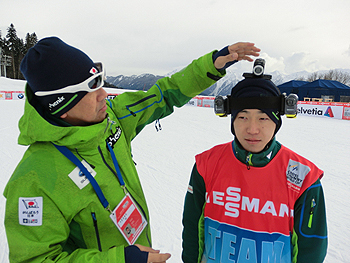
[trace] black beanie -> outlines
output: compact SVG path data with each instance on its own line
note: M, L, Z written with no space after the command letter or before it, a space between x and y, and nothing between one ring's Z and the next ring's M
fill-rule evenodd
M63 93L44 96L35 96L34 93L38 91L51 91L80 83L91 77L96 69L94 63L84 52L65 43L57 37L49 37L41 40L33 47L29 49L26 55L21 62L20 69L28 84L33 94L33 103L40 103L43 108L54 116L59 117L77 104L87 93L86 91L80 91L76 93ZM38 110L39 105L32 105Z
M276 125L275 134L276 134L282 124L280 113L280 105L276 108L276 103L272 104L264 103L264 100L277 99L281 94L279 90L276 86L271 80L262 78L247 78L237 83L232 89L231 94L231 99L234 101L239 101L239 104L232 103L233 105L230 110L231 112L231 132L235 135L233 123L235 119L237 114L241 111L245 109L259 109L266 113L269 117ZM266 106L268 105L275 105L273 106Z

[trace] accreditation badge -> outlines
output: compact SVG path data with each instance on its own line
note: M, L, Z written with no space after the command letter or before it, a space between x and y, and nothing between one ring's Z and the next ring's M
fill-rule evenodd
M129 245L133 245L142 232L145 228L147 224L146 220L129 194L128 192L126 195L113 211L110 215L110 217L128 243Z

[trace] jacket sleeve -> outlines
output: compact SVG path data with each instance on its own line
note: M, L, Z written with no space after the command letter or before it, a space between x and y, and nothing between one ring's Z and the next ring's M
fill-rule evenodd
M326 215L324 195L320 180L318 179L315 183L308 188L299 198L296 203L294 209L294 231L292 239L293 249L293 262L303 263L304 262L315 262L313 263L323 262L327 252L327 230Z
M226 73L223 74L215 69L212 59L212 52L195 60L185 68L169 77L162 78L146 92L141 91L135 92L126 92L119 95L110 101L110 105L123 128L126 137L130 141L148 124L156 120L167 116L173 112L173 106L180 107L187 103L192 98L204 90L212 85Z
M182 224L183 222L182 245L182 258L183 262L188 263L195 263L199 262L203 253L204 243L203 228L204 230L203 219L203 212L205 204L205 196L206 190L204 181L201 175L198 173L196 165L195 165L192 172L185 200L183 216Z

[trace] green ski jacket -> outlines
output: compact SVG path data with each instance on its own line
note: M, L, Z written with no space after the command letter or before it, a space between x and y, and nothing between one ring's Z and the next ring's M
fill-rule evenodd
M116 176L111 155L106 146L107 141L112 144L126 188L135 201L147 220L148 224L135 243L151 247L150 218L141 184L131 154L131 141L147 124L171 114L174 106L181 107L193 97L213 84L223 75L213 65L212 52L194 61L187 67L171 76L161 79L147 92L126 92L106 102L108 116L103 122L88 126L78 126L62 127L51 124L39 115L33 106L26 100L24 114L19 122L20 133L18 143L29 147L15 170L4 191L6 199L5 225L9 248L10 262L124 262L124 247L129 245L110 218L110 213L102 206L90 182L80 189L69 176L80 172L74 164L56 149L54 145L65 146L81 161L87 162L96 173L94 177L110 205L111 211L117 206L125 195Z

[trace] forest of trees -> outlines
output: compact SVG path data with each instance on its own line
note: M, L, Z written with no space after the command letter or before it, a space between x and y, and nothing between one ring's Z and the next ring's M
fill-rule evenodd
M27 33L24 40L17 36L17 32L14 25L12 23L7 29L7 33L5 37L2 37L2 33L0 30L0 53L1 65L0 69L1 76L6 76L7 78L18 79L24 79L24 78L19 69L21 61L29 49L37 43L38 39L35 33Z
M312 82L319 79L332 80L334 80L346 85L350 86L350 74L346 72L338 70L330 70L324 73L316 72L315 72L306 77L301 77L296 80L299 80L311 82Z

